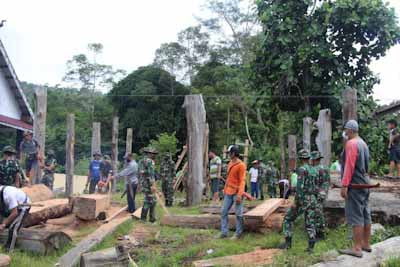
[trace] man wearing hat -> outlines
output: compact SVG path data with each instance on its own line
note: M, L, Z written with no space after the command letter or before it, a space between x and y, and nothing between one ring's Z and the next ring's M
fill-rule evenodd
M254 160L252 163L252 166L249 171L251 188L251 196L255 197L257 200L258 196L258 178L259 168L259 164L258 160Z
M167 152L168 153L165 153L162 159L160 166L160 174L162 181L162 192L163 192L166 203L165 203L167 207L169 207L173 205L173 199L174 195L173 182L175 175L175 163L172 159L172 157L171 153Z
M285 242L278 247L282 249L288 249L292 247L293 226L296 219L304 213L305 221L305 227L309 238L307 252L312 252L316 241L315 216L315 209L317 204L315 182L315 178L311 167L309 164L310 154L308 150L301 149L298 154L302 164L302 166L298 168L298 179L295 200L293 206L289 209L284 218L283 227L283 231L285 238Z
M44 173L42 179L41 178L41 183L45 185L51 190L53 190L54 178L54 172L57 164L57 160L55 159L55 155L54 151L50 149L50 150L47 151L47 153L44 165L41 167L44 169Z
M16 152L14 148L10 146L7 146L3 148L3 159L0 163L0 185L6 185L10 186L21 187L22 185L22 181L23 177L22 174L22 170L19 165L18 160L15 159L15 156Z
M274 162L270 160L268 163L266 171L266 177L268 189L268 193L270 198L275 198L277 197L277 193L276 189L277 185L278 172L274 165Z
M371 228L371 212L369 206L369 199L370 191L368 187L370 183L368 174L369 156L369 150L367 145L362 138L358 135L359 129L358 123L354 120L350 120L345 124L344 131L344 136L347 140L344 152L344 161L342 183L341 195L345 200L345 213L347 224L352 226L353 238L353 247L350 249L339 250L340 253L358 257L363 257L363 251L367 252L371 252L370 242ZM352 186L357 184L358 188Z
M88 193L91 194L95 193L98 182L100 181L101 175L100 167L101 163L101 153L96 151L93 155L93 159L90 163L89 168L88 177L85 188L86 192L89 185L89 189Z
M32 179L34 170L37 165L39 160L40 160L39 155L40 146L39 145L37 141L33 139L33 133L26 131L25 131L23 135L24 137L23 141L20 144L20 159L22 159L24 155L25 157L25 168L27 176L31 179Z
M325 239L325 230L326 224L323 210L323 206L329 190L330 184L330 170L326 167L321 164L321 160L323 157L319 151L311 151L311 157L312 165L314 169L317 178L316 181L316 186L318 193L317 197L318 203L316 211L316 219L315 217L316 225L316 235L317 239Z
M128 205L128 210L130 213L134 213L136 209L135 200L138 184L139 180L138 179L138 165L136 162L132 153L127 153L124 158L126 162L124 169L111 178L112 179L118 179L122 177L125 177L126 192Z
M146 221L149 212L149 221L153 223L156 221L155 214L156 199L155 195L156 191L154 183L155 183L155 178L154 159L157 152L154 148L150 147L143 148L144 155L143 159L140 160L138 165L139 179L144 196L144 200L143 205L141 216L141 220Z

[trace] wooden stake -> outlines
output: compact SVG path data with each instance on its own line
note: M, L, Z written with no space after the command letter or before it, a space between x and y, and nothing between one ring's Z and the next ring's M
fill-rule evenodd
M126 141L126 155L132 153L133 134L133 130L132 128L128 128L127 130Z
M74 114L68 114L67 117L67 130L66 151L66 186L65 184L66 192L66 196L72 196L73 192L73 188L74 166L74 155L75 133L75 118Z
M209 177L208 169L209 159L209 126L207 122L205 129L204 136L204 176L203 181L206 186L206 192L208 192L210 188L209 187L208 179Z
M46 128L47 106L47 89L44 87L37 87L35 91L36 107L35 113L34 128L34 138L38 143L40 147L39 154L39 159L44 159L45 145ZM34 172L33 177L30 176L32 184L36 184L40 183L42 175L42 170L38 164L36 164Z
M224 145L223 147L222 156L223 154L223 159L226 159L227 157L227 145Z
M342 97L343 105L342 107L343 125L349 120L357 120L357 93L356 89L348 88L343 91Z
M247 166L248 165L248 161L249 149L249 140L247 139L245 140L244 151L244 162Z
M186 145L184 146L183 147L181 154L179 156L177 161L175 165L175 171L177 171L181 164L187 152L187 150L188 150Z
M119 118L115 116L116 117L113 117L112 136L112 153L111 157L112 161L112 165L113 173L117 173L118 167L118 132L119 122ZM113 192L115 192L116 188L115 181L113 178L112 182L112 186L111 187Z
M305 149L309 151L311 151L311 136L313 125L313 119L309 117L307 117L303 119L303 149Z
M318 134L316 138L316 143L318 147L318 149L321 153L323 157L321 161L324 166L330 166L331 160L332 133L331 115L331 111L328 109L323 109L325 110L321 110L319 114L318 121L317 120L316 125L318 128Z
M297 154L297 139L296 135L289 135L288 138L288 145L289 163L289 170L293 170L296 168Z
M101 123L97 122L93 122L92 135L91 153L91 157L93 160L93 154L96 152L101 153Z

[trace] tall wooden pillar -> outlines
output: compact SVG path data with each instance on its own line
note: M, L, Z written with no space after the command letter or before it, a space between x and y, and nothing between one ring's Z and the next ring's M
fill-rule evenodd
M331 114L331 113L330 109L323 109L325 110L320 110L318 120L315 125L318 127L318 134L316 138L316 143L318 147L318 149L324 158L321 161L324 166L330 166L331 160L332 133Z
M297 139L296 135L289 135L288 138L288 146L289 164L289 171L293 170L296 168L297 156Z
M47 107L47 89L44 87L37 87L35 91L36 106L35 111L34 129L34 133L33 137L38 143L40 147L39 157L44 158L45 146L46 127ZM31 183L34 184L40 183L42 175L42 170L38 164L35 169L33 177L31 177Z
M248 166L248 162L249 150L249 140L247 139L245 140L244 149L244 162L246 165L247 166Z
M343 125L348 121L354 119L352 120L357 120L358 116L357 115L357 90L350 88L348 88L343 91L342 96L342 103L343 101L342 109Z
M97 152L100 153L101 153L101 123L99 122L93 122L92 135L91 152L91 156L93 159L93 154Z
M72 196L73 192L74 166L74 155L75 133L75 115L73 114L68 114L67 117L67 129L66 150L66 162L65 171L66 169L65 192L66 196Z
M114 118L113 116L112 133L112 153L111 157L112 161L111 163L112 165L113 173L117 173L118 165L118 134L119 122L119 118L115 116ZM115 180L113 178L112 183L112 191L115 192L116 188Z
M133 134L133 130L132 128L128 128L127 130L126 139L126 149L125 151L126 155L132 153Z
M309 151L311 151L311 137L313 125L313 119L309 117L305 117L303 120L303 149L305 149Z

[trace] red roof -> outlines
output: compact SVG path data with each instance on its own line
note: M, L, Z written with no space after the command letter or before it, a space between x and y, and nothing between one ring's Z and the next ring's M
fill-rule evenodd
M25 131L33 131L33 126L23 121L5 116L4 115L0 115L0 124L3 125L17 129Z

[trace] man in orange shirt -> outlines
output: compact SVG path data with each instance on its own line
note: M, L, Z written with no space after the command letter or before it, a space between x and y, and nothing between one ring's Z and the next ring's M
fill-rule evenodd
M235 235L230 239L234 240L240 238L243 231L243 211L242 196L244 192L246 175L246 166L239 158L239 147L232 145L228 147L228 152L231 160L228 166L227 177L224 190L224 200L222 208L221 217L221 233L219 238L224 238L228 237L228 224L228 217L229 211L235 202L236 226L236 230Z

